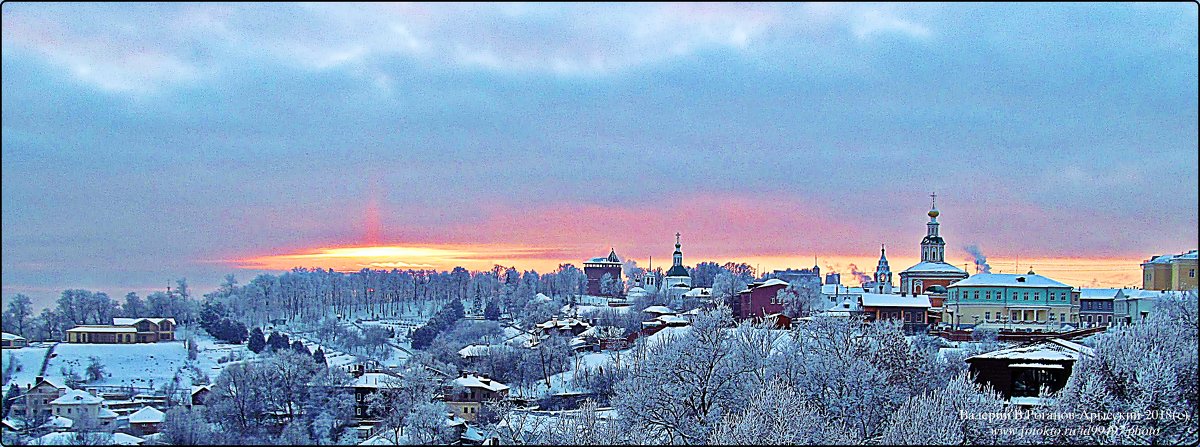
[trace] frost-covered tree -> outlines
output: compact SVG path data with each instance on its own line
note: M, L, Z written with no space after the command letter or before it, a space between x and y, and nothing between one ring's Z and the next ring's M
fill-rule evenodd
M88 356L89 363L85 371L87 379L90 382L98 381L105 376L105 368L99 357L95 356Z
M1139 324L1117 326L1091 338L1095 355L1082 357L1075 365L1066 385L1055 397L1055 404L1044 411L1051 412L1076 412L1095 409L1106 409L1113 413L1129 413L1155 416L1115 421L1090 421L1091 425L1112 430L1092 436L1062 436L1047 441L1072 443L1113 442L1123 444L1195 444L1199 434L1197 407L1198 336L1200 332L1196 296L1194 290L1179 297L1162 297L1149 316Z
M447 417L450 412L449 408L443 401L418 403L408 414L406 424L409 442L413 444L438 444L445 445L454 440L455 430L447 425Z
M728 445L779 445L854 444L860 441L850 436L851 431L841 423L827 423L818 409L801 397L800 393L784 382L772 379L754 393L743 410L726 414L708 439L709 444Z
M607 296L612 296L617 295L617 290L615 289L616 281L614 277L610 273L605 273L601 278L599 282L600 295Z
M649 353L643 360L631 366L627 378L617 385L614 405L631 431L644 434L648 437L634 442L645 441L679 443L699 443L707 439L724 414L740 410L748 390L748 377L752 367L739 361L729 334L725 328L732 324L732 314L726 306L718 306L717 310L700 312L685 336L649 348Z
M226 430L242 433L249 433L258 429L268 408L269 377L256 364L239 362L227 366L217 378L212 386L205 414L207 420L222 425Z
M266 346L266 341L263 333L261 329L255 326L249 333L249 337L247 342L247 346L249 350L257 354L262 352Z
M320 346L312 353L314 362L318 367L323 368L327 366L327 361L324 352Z
M145 303L142 299L136 292L129 292L125 297L125 302L122 306L122 315L125 317L132 318L147 317L148 315Z
M26 336L26 332L34 315L30 298L23 294L16 294L10 301L8 306L3 315L2 327L5 332L15 333L19 335Z
M927 394L912 396L891 415L881 438L882 444L901 445L966 445L1018 443L1026 440L1018 433L1003 433L1002 428L1016 428L1029 422L1015 418L1020 415L1020 410L1007 404L992 388L978 386L964 373L950 380L945 388L935 390Z
M784 313L793 318L810 316L825 311L828 307L821 294L820 283L796 281L789 283L787 287L777 292L778 296L784 304Z
M171 445L202 445L216 443L215 434L210 424L204 420L202 412L181 406L170 407L165 414L165 418L159 429L164 443Z

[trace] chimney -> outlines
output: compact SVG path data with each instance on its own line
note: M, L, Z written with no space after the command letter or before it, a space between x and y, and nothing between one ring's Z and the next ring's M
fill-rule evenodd
M44 378L43 376L36 376L35 379L34 384L36 384L41 382L45 379Z

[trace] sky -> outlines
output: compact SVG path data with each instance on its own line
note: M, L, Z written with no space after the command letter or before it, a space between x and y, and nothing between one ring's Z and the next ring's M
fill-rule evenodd
M967 245L977 246L993 265L1027 266L1076 286L1140 285L1138 263L1154 255L1197 248L1197 6L1193 4L176 4L8 3L2 5L2 299L22 292L47 305L68 287L101 290L112 296L162 289L181 276L198 292L209 292L230 272L243 282L290 266L487 268L494 262L543 272L615 250L622 257L666 267L677 231L682 234L686 264L709 260L746 262L768 269L794 267L873 270L882 243L895 273L917 261L932 193L936 192L949 263L972 263Z

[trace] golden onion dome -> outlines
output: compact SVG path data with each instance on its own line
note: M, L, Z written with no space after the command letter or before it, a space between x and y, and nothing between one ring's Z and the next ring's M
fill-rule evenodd
M933 209L932 209L928 212L928 216L932 218L935 218L939 216L939 211L935 208Z

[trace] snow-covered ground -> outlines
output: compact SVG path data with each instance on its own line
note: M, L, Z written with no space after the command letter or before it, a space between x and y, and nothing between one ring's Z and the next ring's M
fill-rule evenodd
M175 375L187 362L187 351L182 340L154 343L128 344L94 344L60 343L54 350L44 375L48 378L64 383L63 368L72 369L82 377L86 377L86 369L90 363L89 357L93 356L98 357L105 370L105 377L87 385L126 386L157 388L172 380Z
M15 373L8 383L3 384L3 389L7 389L10 383L15 383L24 389L27 384L32 384L39 372L49 347L25 347L17 349L4 349L2 355L0 355L0 368L7 368L11 361L15 361L21 369Z

